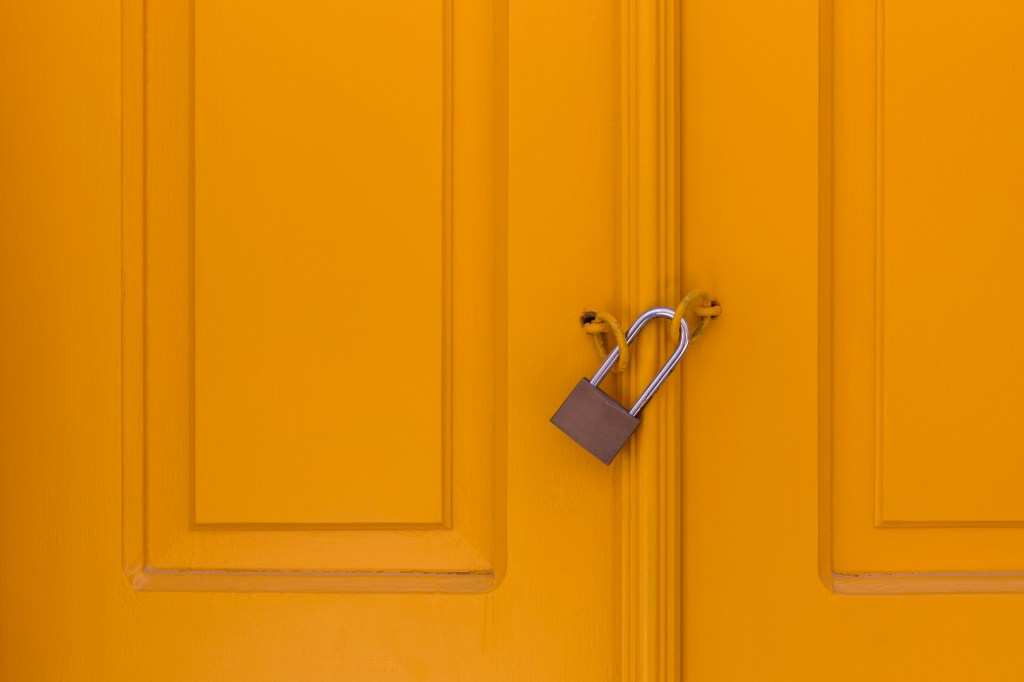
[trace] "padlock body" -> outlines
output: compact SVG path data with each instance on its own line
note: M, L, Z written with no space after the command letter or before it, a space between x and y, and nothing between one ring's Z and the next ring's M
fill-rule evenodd
M641 422L605 393L583 377L551 419L552 423L605 464L609 465Z

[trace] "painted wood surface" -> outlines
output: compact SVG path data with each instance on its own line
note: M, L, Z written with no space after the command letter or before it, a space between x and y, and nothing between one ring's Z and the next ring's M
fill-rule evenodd
M0 678L7 680L1016 680L1021 674L1018 629L1023 603L1017 423L1020 177L1021 10L1009 5L833 0L742 2L309 3L300 5L97 1L0 7L0 370ZM714 291L727 311L647 409L631 448L605 469L546 422L594 358L573 320L584 306L616 310L625 318L698 285ZM647 380L668 340L640 339L636 366L616 390L625 401ZM374 377L400 384L395 403L354 420L364 401L387 403ZM408 313L366 324L362 318L389 305ZM410 347L427 354L416 366L394 361Z
M124 61L124 124L137 134L124 136L125 177L146 179L124 192L124 397L126 522L146 521L125 531L127 569L140 589L224 589L236 577L242 589L295 589L311 578L317 589L447 589L475 592L495 586L504 567L506 369L505 340L497 335L507 319L505 205L506 165L504 48L491 29L505 22L487 3L454 11L445 3L399 11L398 7L321 6L285 11L272 5L251 10L248 31L236 33L237 6L140 2L126 5ZM351 52L392 56L372 72L349 75L338 66L353 61ZM352 34L336 55L318 32L333 23Z
M726 307L710 338L694 345L685 373L683 425L683 680L1015 680L1024 665L1018 640L1024 597L1018 572L1024 569L1018 525L1021 450L1017 414L1020 410L1017 351L1021 240L1021 93L1023 12L1004 2L827 1L741 4L685 1L682 6L683 167L683 259L686 284L711 287Z
M644 433L610 469L592 460L547 422L569 389L597 363L575 319L587 305L617 310L624 317L680 296L677 165L676 9L668 3L301 3L102 1L2 8L2 257L3 354L0 480L0 678L15 680L373 680L676 679L679 662L678 444L678 382L649 407ZM639 374L608 385L626 398L647 379ZM636 371L645 374L659 363L653 336Z

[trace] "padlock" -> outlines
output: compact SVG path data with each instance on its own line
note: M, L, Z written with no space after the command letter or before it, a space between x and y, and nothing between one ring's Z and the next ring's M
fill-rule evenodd
M598 387L619 357L618 346L611 351L592 379L582 378L551 419L552 423L606 465L610 464L640 424L639 413L678 364L689 346L690 335L686 320L680 319L680 342L675 351L628 411ZM626 344L630 344L644 327L655 318L674 318L675 310L658 306L641 314L626 333Z

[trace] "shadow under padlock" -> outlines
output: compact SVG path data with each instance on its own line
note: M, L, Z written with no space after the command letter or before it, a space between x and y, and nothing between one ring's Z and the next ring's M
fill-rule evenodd
M598 387L619 358L619 348L615 346L592 379L582 378L551 419L552 423L605 464L610 464L640 424L639 413L675 368L689 347L690 337L689 328L685 320L680 317L680 342L676 349L628 411ZM658 307L646 311L637 318L626 333L626 344L631 343L643 328L655 318L674 319L675 311L669 308Z

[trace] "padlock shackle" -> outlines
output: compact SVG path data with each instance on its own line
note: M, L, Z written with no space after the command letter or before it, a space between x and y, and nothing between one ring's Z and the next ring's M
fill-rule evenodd
M689 345L690 337L689 328L685 319L680 319L680 342L676 349L638 398L628 413L635 417L643 408L675 368L687 350ZM673 319L676 313L672 308L656 307L642 313L633 323L626 333L626 344L630 344L644 327L651 321L657 318ZM615 347L608 355L606 359L589 383L596 388L602 382L619 357L619 348Z

